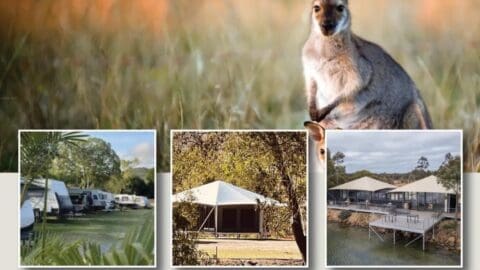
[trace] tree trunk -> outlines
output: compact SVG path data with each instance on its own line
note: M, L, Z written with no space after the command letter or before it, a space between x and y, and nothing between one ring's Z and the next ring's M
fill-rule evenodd
M286 190L289 202L288 204L292 217L292 229L296 243L302 255L304 262L308 261L307 260L307 239L305 234L304 234L300 209L292 180L288 174L284 165L283 152L275 134L270 134L270 136L266 135L262 137L269 147L270 147L275 158L276 166L280 172L281 176L281 182L283 186Z
M455 212L456 231L457 234L455 240L455 244L456 248L458 246L458 242L460 235L460 225L458 221L459 199L459 195L458 191L456 191Z

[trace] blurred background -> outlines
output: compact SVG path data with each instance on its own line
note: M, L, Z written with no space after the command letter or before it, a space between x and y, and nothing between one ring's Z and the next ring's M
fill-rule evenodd
M162 171L169 171L169 130L184 128L302 128L307 116L301 61L301 48L309 33L310 0L277 0L138 0L134 1L106 0L92 1L32 0L0 1L0 171L17 171L17 128L156 128L158 132L158 168ZM356 33L381 45L408 71L421 91L437 128L464 128L465 171L480 171L480 21L478 1L474 0L350 0L353 16L353 28Z

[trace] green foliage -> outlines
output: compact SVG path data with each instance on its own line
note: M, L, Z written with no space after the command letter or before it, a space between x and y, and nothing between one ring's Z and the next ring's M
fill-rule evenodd
M134 227L127 233L122 241L116 245L114 245L107 251L103 252L99 244L93 241L81 240L71 243L67 243L64 239L57 235L49 233L39 236L29 243L22 244L21 249L21 264L31 266L49 266L100 265L124 266L153 265L154 261L154 245L155 241L154 232L153 217L152 215L140 226ZM45 237L49 239L43 249L39 240Z
M280 182L280 170L275 166L274 157L268 146L260 140L255 132L249 133L240 133L228 132L218 133L185 132L181 133L174 133L173 144L173 193L175 193L217 180L223 180L233 184L281 201L287 201L287 196ZM303 133L293 133L292 137L289 133L277 133L285 150L285 168L294 181L296 193L300 202L304 202L306 198L306 139Z
M439 178L439 182L447 189L452 190L458 193L460 188L461 172L461 161L460 156L453 156L449 153L445 155L445 159L438 171L437 175Z
M441 229L450 230L457 228L455 227L457 226L455 221L453 220L447 220L445 221L444 221L440 223L440 227Z
M347 219L351 216L352 212L348 210L344 210L340 212L339 216L338 216L341 221L345 221Z
M81 187L88 188L93 187L104 188L107 181L120 174L120 159L109 143L99 138L91 138L78 144L78 147L74 147L64 146L60 148L59 155L54 161L51 172L56 178L61 179L69 184Z

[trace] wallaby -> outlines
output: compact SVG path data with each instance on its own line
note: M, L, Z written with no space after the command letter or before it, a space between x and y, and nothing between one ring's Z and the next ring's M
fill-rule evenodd
M304 121L304 126L309 132L310 136L312 139L314 143L315 147L315 158L316 156L318 163L319 161L319 165L317 169L320 169L324 167L325 163L325 157L326 153L325 144L325 129L322 125L317 122L311 121L306 121L305 123Z
M355 129L424 129L433 128L429 114L417 88L412 80L400 65L386 52L379 46L363 39L351 32L351 16L348 6L348 0L315 0L312 4L312 18L311 33L304 46L302 55L308 102L309 113L312 121L320 122L324 128Z

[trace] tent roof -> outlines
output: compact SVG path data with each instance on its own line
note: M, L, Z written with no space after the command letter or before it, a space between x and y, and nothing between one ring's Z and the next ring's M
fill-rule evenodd
M379 190L388 189L392 189L396 188L396 186L368 177L365 176L355 180L330 188L330 190L350 190L365 191L374 192Z
M172 196L173 202L189 202L206 205L213 206L236 205L256 205L258 200L263 203L265 202L271 205L281 205L278 201L247 190L222 181L216 181L195 188L178 193Z
M454 194L456 193L452 190L448 190L444 187L437 181L438 179L436 176L432 175L427 177L395 189L389 192L418 192L437 193L441 193Z

